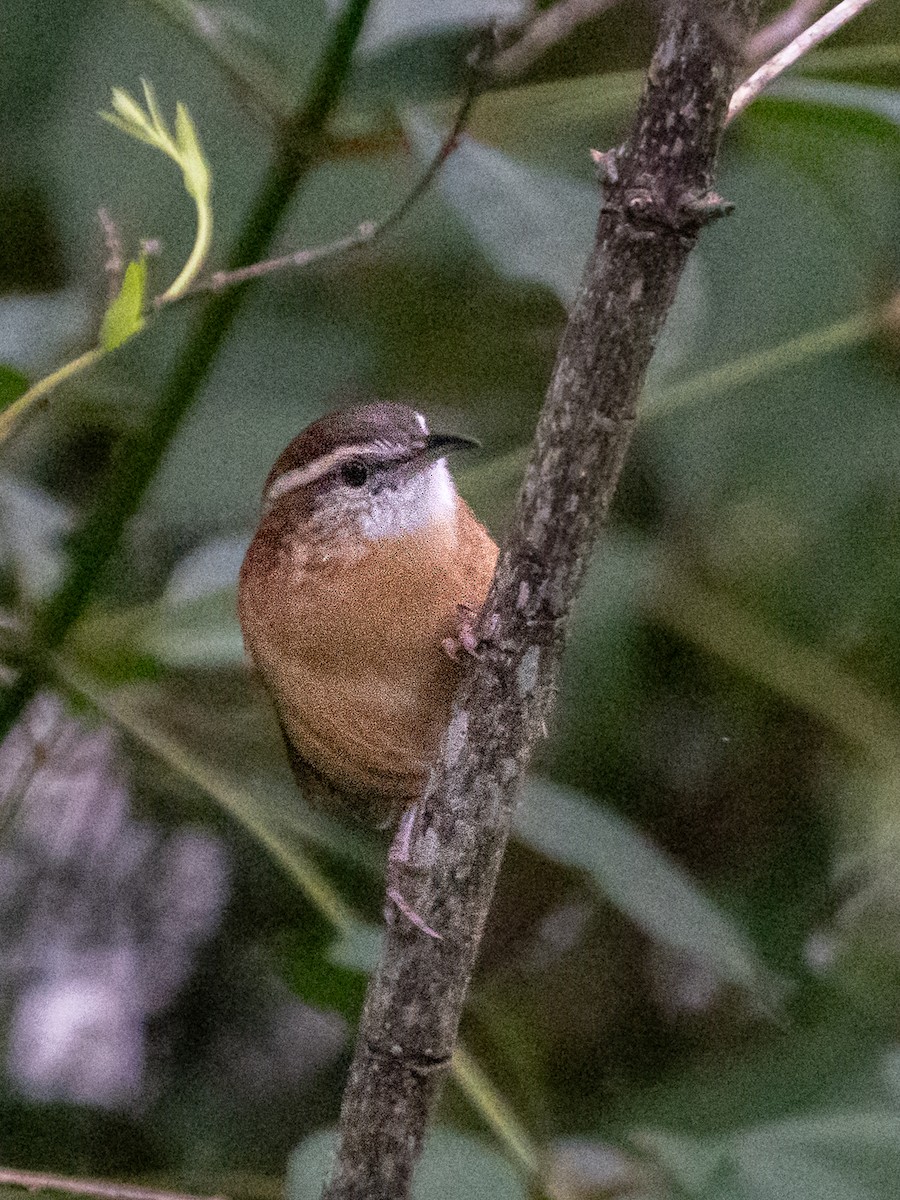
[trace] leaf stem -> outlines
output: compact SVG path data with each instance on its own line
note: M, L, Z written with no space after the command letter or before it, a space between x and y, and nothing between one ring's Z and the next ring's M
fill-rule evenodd
M354 927L354 917L335 888L306 853L270 829L264 821L253 819L253 809L242 789L226 778L161 729L138 717L126 700L102 690L84 677L58 656L54 663L54 673L65 688L86 699L97 712L120 728L161 762L212 798L234 819L248 830L294 882L321 916L340 933L347 933Z
M212 208L208 200L197 203L197 229L193 248L179 275L155 301L156 308L177 300L187 293L199 274L209 254L212 242L213 224Z
M649 612L657 622L702 650L719 658L784 700L809 714L878 766L894 768L900 760L900 721L888 702L819 649L792 640L723 591L711 589L685 567L672 561L649 601Z
M451 1066L453 1079L476 1111L480 1113L497 1138L506 1148L511 1158L528 1178L538 1178L541 1168L541 1161L536 1147L523 1127L509 1108L504 1098L462 1044L458 1043L454 1051Z
M102 358L106 352L102 347L94 347L36 382L13 403L0 414L0 444L7 439L18 420L26 411L47 399L51 393L59 384L92 366Z
M878 328L878 314L870 310L854 314L828 326L805 332L793 338L698 373L681 382L648 390L640 406L640 418L642 422L663 416L678 408L711 398L826 355L850 348L867 340Z

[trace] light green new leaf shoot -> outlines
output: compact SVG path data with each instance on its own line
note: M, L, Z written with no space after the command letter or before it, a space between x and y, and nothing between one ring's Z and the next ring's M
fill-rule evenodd
M100 113L103 118L133 137L157 148L161 148L160 139L152 123L148 121L143 111L134 99L122 89L115 87L112 91L112 105L114 113Z
M174 135L166 124L152 86L142 80L146 110L125 89L113 88L111 98L112 112L101 112L103 119L130 136L164 153L181 167L185 187L197 209L197 229L193 249L176 279L156 301L157 307L176 300L187 292L199 274L208 255L212 239L211 176L193 121L184 105L177 104ZM105 354L121 345L145 327L147 272L143 257L129 264L118 293L104 316L98 345L39 380L0 411L0 445L23 415L43 403L57 386L99 362Z
M177 102L175 126L177 146L180 152L186 190L199 203L208 200L211 188L210 172L200 146L196 130L188 111L182 103Z
M155 91L149 81L142 77L141 82L147 106L147 110L150 116L153 127L158 130L167 131L167 127L163 118L156 99Z
M105 313L100 334L100 343L104 350L112 351L143 329L145 325L144 311L147 275L146 258L142 257L128 264L120 290Z
M193 200L197 210L197 230L192 251L178 276L157 301L158 306L169 303L183 296L197 277L208 255L212 237L211 172L202 150L195 126L186 107L179 102L176 108L174 136L162 115L152 84L142 79L146 110L123 88L112 89L112 112L100 112L102 118L135 139L149 145L165 154L179 166L182 172L185 189Z

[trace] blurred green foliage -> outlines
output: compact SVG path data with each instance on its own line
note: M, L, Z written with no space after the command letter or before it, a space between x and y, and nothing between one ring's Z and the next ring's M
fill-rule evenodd
M595 558L575 617L554 725L525 794L462 1033L485 1078L461 1071L447 1092L416 1196L678 1196L701 1200L879 1200L895 1194L900 1167L900 333L900 15L878 3L745 113L727 135L719 186L737 212L708 231L693 258L652 367L640 426L609 531ZM378 938L382 850L365 833L306 810L293 788L266 702L244 669L233 586L269 463L302 425L356 393L409 401L485 441L484 458L459 473L462 490L500 537L508 520L559 335L589 247L598 200L588 149L616 144L626 134L653 28L646 7L628 2L581 30L519 82L480 97L461 145L409 218L378 246L258 282L56 669L56 684L87 720L118 729L140 811L165 826L205 825L230 846L234 881L225 919L167 1012L154 1016L156 1082L137 1105L115 1110L24 1096L11 1074L0 1078L0 1157L19 1167L135 1177L269 1197L292 1149L288 1197L316 1195L343 1078L339 1051L294 1082L257 1093L227 1090L252 1041L259 978L269 975L307 1004L354 1021ZM334 12L323 0L249 0L243 8L181 0L28 0L19 6L0 63L0 154L0 404L96 341L108 295L98 207L113 215L129 259L147 237L162 241L161 259L148 259L148 293L158 293L191 252L194 215L166 165L95 119L113 87L152 78L165 110L188 105L215 177L213 267L237 234L273 153L273 132L311 80ZM274 251L317 245L386 215L406 194L441 143L484 17L514 18L517 4L376 0L322 158L282 221ZM59 584L77 514L102 503L109 456L146 419L200 300L167 311L67 387L5 448L0 490L2 636ZM227 1023L233 1062L209 1053ZM0 978L0 1019L12 1010Z

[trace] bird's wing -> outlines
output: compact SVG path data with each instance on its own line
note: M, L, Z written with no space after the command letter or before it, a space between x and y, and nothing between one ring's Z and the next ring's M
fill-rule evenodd
M344 818L378 827L388 824L392 815L392 806L387 805L382 797L370 795L361 795L340 790L336 784L301 755L294 745L283 723L279 720L288 760L301 794L310 805L339 815Z

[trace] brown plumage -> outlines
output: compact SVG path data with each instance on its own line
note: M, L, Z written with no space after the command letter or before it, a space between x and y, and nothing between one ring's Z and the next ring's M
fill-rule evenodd
M366 819L387 820L421 795L449 710L460 669L441 644L459 631L459 605L476 611L484 601L494 568L498 548L455 490L437 451L456 440L431 435L417 413L401 405L369 405L325 418L301 433L279 457L266 483L267 507L244 561L240 574L239 612L246 645L274 701L297 777L306 791L314 783L315 798L339 802Z

